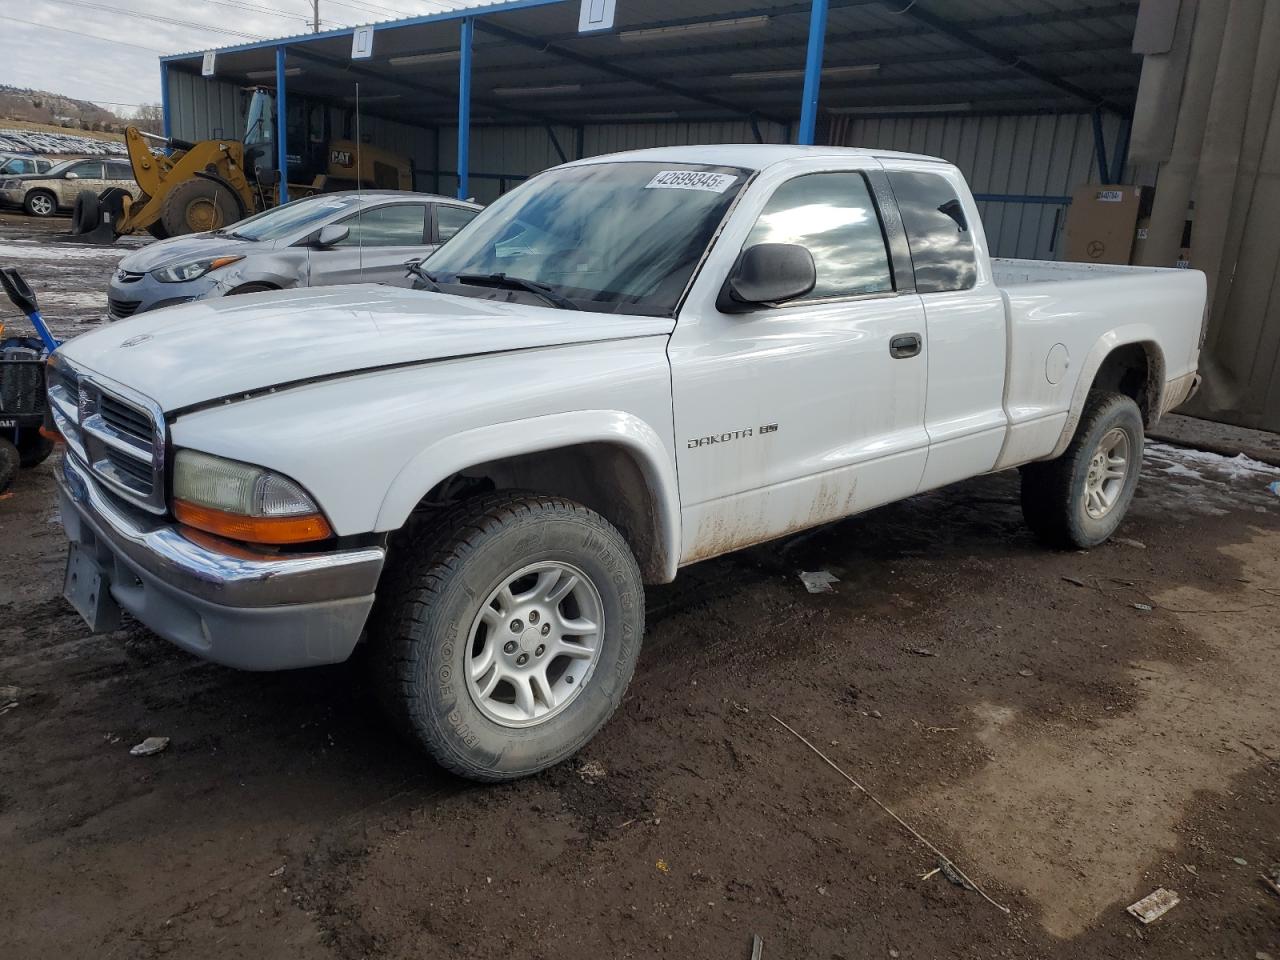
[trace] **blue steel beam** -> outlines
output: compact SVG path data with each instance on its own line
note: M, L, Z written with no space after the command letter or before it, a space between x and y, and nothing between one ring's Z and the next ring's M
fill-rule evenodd
M280 44L275 50L276 90L276 123L278 182L278 204L288 203L288 161L286 107L286 46Z
M466 17L461 22L459 77L457 166L458 183L457 192L458 199L467 199L469 195L468 170L469 166L470 114L472 52L475 24L475 17Z
M169 71L168 64L162 60L160 64L161 97L162 113L162 131L165 138L170 138L172 134L169 83Z
M797 135L797 143L810 145L814 143L819 100L822 64L824 55L825 37L828 9L828 0L811 0L811 8L800 123Z

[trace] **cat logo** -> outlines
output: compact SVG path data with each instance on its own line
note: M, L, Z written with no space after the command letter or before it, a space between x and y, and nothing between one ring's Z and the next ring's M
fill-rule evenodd
M331 164L346 167L352 167L352 155L350 150L331 150Z

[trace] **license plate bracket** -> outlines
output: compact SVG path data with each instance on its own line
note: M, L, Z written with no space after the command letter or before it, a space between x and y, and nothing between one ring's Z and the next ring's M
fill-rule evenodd
M107 575L93 555L73 541L69 546L64 583L63 595L83 618L93 633L105 633L114 631L121 626L122 614L120 606L110 594L110 584Z

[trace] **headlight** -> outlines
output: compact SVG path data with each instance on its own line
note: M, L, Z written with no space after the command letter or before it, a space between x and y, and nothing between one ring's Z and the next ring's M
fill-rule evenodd
M184 263L154 270L152 276L162 282L180 282L189 281L200 277L212 271L242 260L243 256L223 256Z
M20 181L13 179L7 179L0 183L0 189L10 190L11 189L16 189L20 186Z
M174 462L173 497L174 516L181 523L225 538L257 544L286 544L322 540L332 536L332 530L313 499L296 483L288 478L259 467L191 450L177 451Z

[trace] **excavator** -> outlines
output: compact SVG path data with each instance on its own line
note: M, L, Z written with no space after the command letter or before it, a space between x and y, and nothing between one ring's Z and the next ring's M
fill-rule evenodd
M329 137L330 112L326 106L292 99L287 123L290 143L303 145L297 154L290 154L287 172L277 170L273 93L264 87L250 89L244 140L214 139L193 142L150 134L130 125L125 132L126 146L139 195L117 186L98 193L83 191L75 200L71 232L90 242L110 243L120 236L145 231L158 239L217 229L278 204L280 180L286 179L290 198L358 187L413 190L413 169L411 159L371 145Z

